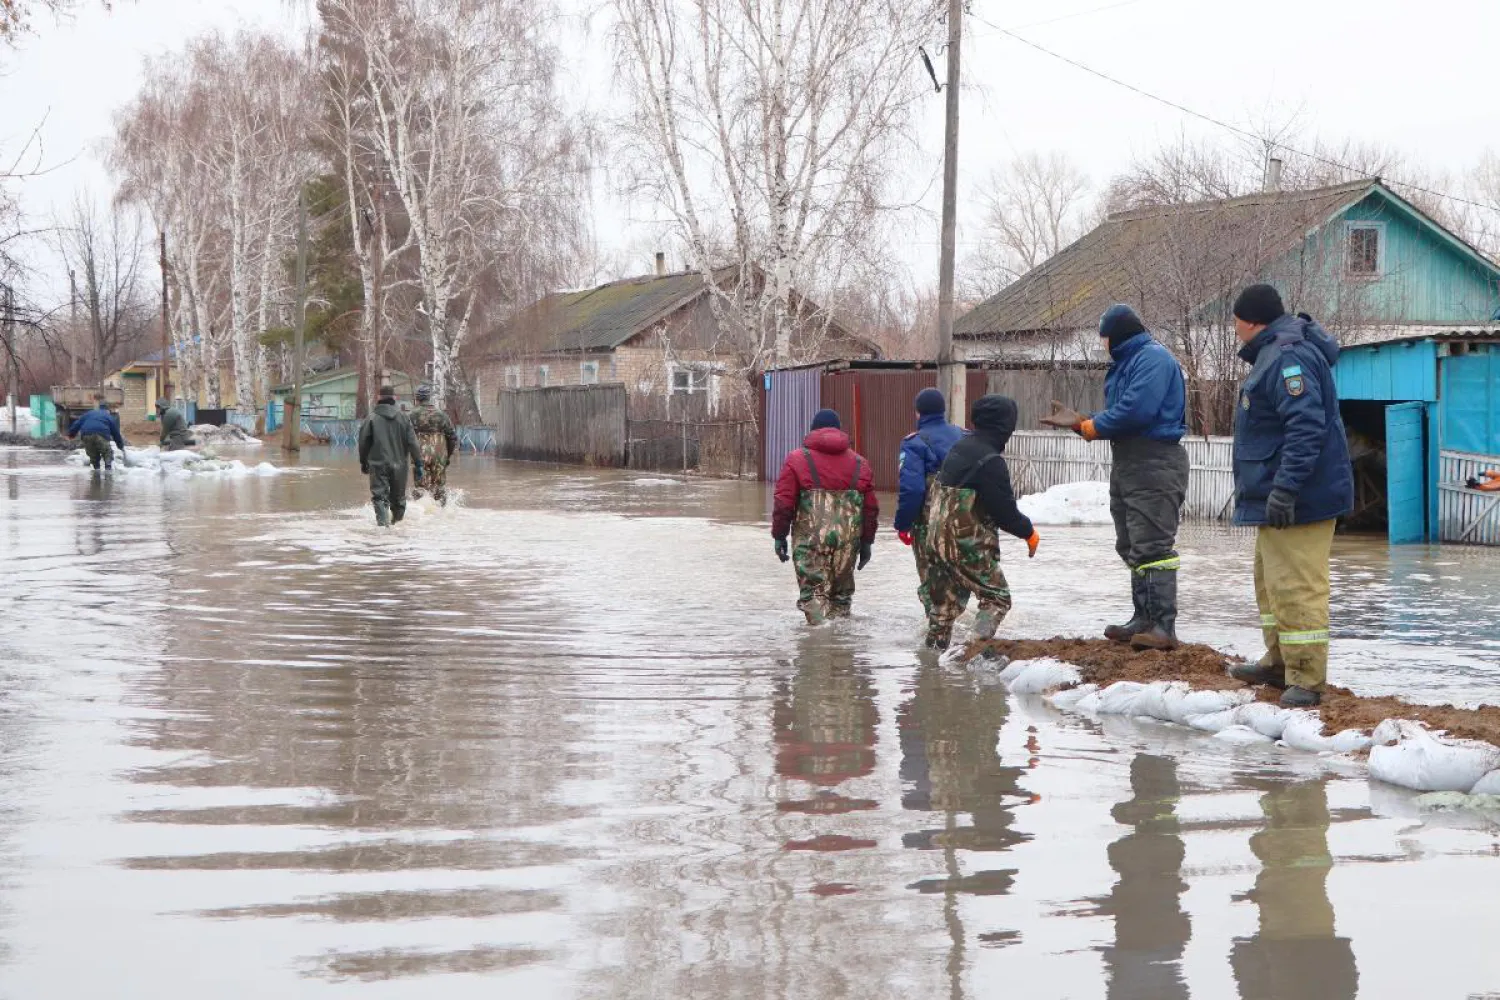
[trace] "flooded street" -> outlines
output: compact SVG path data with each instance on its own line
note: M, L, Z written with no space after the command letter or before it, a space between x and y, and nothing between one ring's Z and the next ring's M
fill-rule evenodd
M1282 748L1236 748L1183 728L1112 718L1097 724L1006 693L983 668L944 667L915 652L923 623L910 554L884 529L847 624L813 631L799 624L792 573L771 554L766 486L463 459L450 477L463 502L377 533L352 454L315 448L285 475L234 481L96 480L49 454L0 448L0 997L301 998L339 995L552 998L1244 998L1482 997L1500 992L1491 916L1500 888L1500 831L1460 817L1419 818L1408 796ZM1423 701L1500 702L1500 552L1343 538L1335 544L1332 682ZM1106 527L1043 527L1039 557L1002 543L1017 607L1003 628L1010 635L1090 634L1128 612L1125 577ZM1251 535L1202 525L1185 533L1182 637L1253 655L1260 635L1250 585Z

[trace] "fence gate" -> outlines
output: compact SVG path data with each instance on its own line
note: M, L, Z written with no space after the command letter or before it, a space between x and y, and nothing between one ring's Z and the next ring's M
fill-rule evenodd
M1389 405L1385 411L1387 480L1386 492L1389 538L1390 543L1424 542L1426 535L1424 438L1423 431L1424 402L1410 402Z

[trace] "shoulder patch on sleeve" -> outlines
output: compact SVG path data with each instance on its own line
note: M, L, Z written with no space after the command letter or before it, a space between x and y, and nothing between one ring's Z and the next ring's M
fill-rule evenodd
M1293 375L1284 375L1284 383L1287 393L1291 396L1296 397L1302 395L1305 389L1305 384L1304 379L1300 372L1300 368L1295 369L1288 369L1288 371L1296 370L1299 374Z

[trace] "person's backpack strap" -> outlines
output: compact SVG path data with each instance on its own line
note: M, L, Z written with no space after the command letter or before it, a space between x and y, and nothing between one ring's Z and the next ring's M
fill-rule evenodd
M813 489L818 490L822 489L820 478L816 465L809 450L805 447L801 450L809 471L809 476L812 482Z

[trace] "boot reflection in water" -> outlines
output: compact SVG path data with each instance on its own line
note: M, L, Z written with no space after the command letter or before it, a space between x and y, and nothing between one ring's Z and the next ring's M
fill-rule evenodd
M1259 930L1253 938L1235 940L1231 953L1231 964L1241 1000L1353 1000L1357 994L1358 974L1350 940L1336 936L1334 911L1327 895L1326 882L1333 863L1326 840L1330 821L1324 782L1314 781L1280 787L1267 792L1260 801L1267 825L1250 839L1250 847L1263 866L1250 895L1259 910Z

